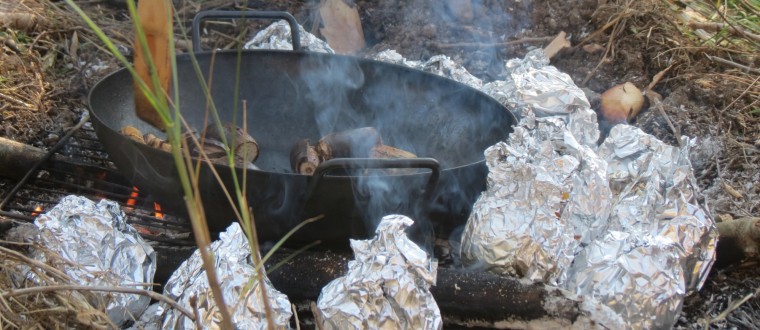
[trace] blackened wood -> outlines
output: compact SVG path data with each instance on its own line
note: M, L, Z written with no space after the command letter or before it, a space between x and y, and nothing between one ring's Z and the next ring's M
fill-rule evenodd
M549 289L544 285L524 283L515 278L503 277L480 271L444 268L438 268L437 284L430 289L444 317L462 320L477 320L489 322L497 322L505 320L520 320L529 321L546 317L567 320L573 323L581 314L579 301L568 298L558 289ZM314 301L318 298L322 288L334 279L345 274L348 262L353 258L350 253L322 252L305 252L295 257L276 270L270 272L268 276L275 287L287 295L292 303L298 304L307 301ZM271 269L273 265L287 257L288 253L275 253L267 264L267 270Z
M0 137L0 176L18 179L24 176L29 170L33 166L41 160L46 154L45 150L4 138Z

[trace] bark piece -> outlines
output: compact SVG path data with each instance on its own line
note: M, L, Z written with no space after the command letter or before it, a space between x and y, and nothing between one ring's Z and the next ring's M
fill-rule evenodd
M548 58L551 59L564 49L571 47L571 42L567 39L567 35L565 31L561 31L544 49L544 51Z
M340 54L353 54L365 47L365 41L357 6L352 0L350 4L343 0L322 0L320 4L319 11L324 27L320 29L320 33L324 36L327 42L333 50Z

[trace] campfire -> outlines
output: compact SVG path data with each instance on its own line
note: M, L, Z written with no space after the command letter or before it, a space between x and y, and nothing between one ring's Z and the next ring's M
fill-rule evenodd
M672 121L662 95L663 77L681 69L668 66L648 80L622 78L600 90L593 75L616 52L613 33L603 48L604 58L583 80L554 66L581 51L592 55L607 26L581 40L574 34L563 33L498 42L424 42L425 54L412 57L406 48L372 47L379 30L361 31L383 5L323 0L315 8L316 21L297 19L283 12L203 11L192 24L192 43L176 42L177 50L194 48L197 64L185 53L176 57L179 87L173 91L168 70L136 66L140 72L159 75L147 88L165 92L169 105L179 101L183 119L178 130L150 107L161 108L124 69L89 85L89 112L82 111L77 123L44 139L47 150L0 137L0 189L1 269L12 270L47 262L52 265L13 277L31 285L1 287L2 300L33 298L28 292L75 292L66 308L92 311L78 322L92 326L233 326L248 328L306 326L328 329L388 326L433 329L456 327L528 328L539 326L599 328L673 327L703 287L712 285L709 275L714 262L733 262L725 255L751 255L754 244L741 229L757 221L722 221L717 227L701 188L706 175L692 154L705 150L685 129ZM202 51L213 38L208 30L243 18L275 20L256 24L265 28L246 37L245 51ZM475 33L483 28L483 3L457 0L442 3L428 15L444 15ZM139 7L150 47L136 47L135 62L148 55L161 60L168 52L154 49L166 36L160 8ZM477 62L485 49L525 45L524 52L489 67ZM672 139L664 139L636 121L659 112ZM187 195L175 155L184 156L194 194ZM68 57L78 58L81 33L67 42ZM431 24L421 27L420 34L433 36L444 27ZM90 258L67 259L68 251L91 251ZM631 17L619 16L611 28L619 33ZM723 187L731 196L747 196L726 182ZM99 267L98 258L131 265ZM41 19L32 17L22 28L33 30ZM51 309L50 300L36 300L40 309ZM456 55L455 49L474 49L473 53ZM9 50L21 54L17 45L6 43ZM228 297L247 297L237 304ZM198 230L198 216L207 224ZM244 225L248 215L256 225Z

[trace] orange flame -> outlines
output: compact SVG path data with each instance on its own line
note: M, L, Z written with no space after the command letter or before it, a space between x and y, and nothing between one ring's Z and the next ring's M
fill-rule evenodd
M38 205L34 208L34 212L31 213L31 215L35 217L38 216L43 209L42 208L40 205Z
M131 192L130 197L126 202L127 207L128 211L134 209L130 206L134 206L136 203L136 198L139 196L138 191L139 191L137 187L133 187L133 191Z
M161 208L159 204L155 202L154 203L155 213L155 217L162 220L164 219L163 213L161 212Z

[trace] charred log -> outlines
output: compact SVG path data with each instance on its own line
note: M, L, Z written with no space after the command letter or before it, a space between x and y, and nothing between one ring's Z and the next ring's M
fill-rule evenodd
M537 284L526 284L515 278L497 276L486 272L459 269L439 268L436 285L432 287L431 291L447 323L463 325L470 324L482 325L508 322L512 324L526 324L536 320L554 319L561 324L572 324L585 315L581 308L581 301L569 295L564 291ZM291 302L300 305L307 305L318 298L322 288L334 279L343 275L352 256L348 253L322 252L305 252L284 263L281 267L272 271L268 275L274 286L288 296ZM271 268L276 264L288 257L288 253L277 252L267 263L267 267Z

